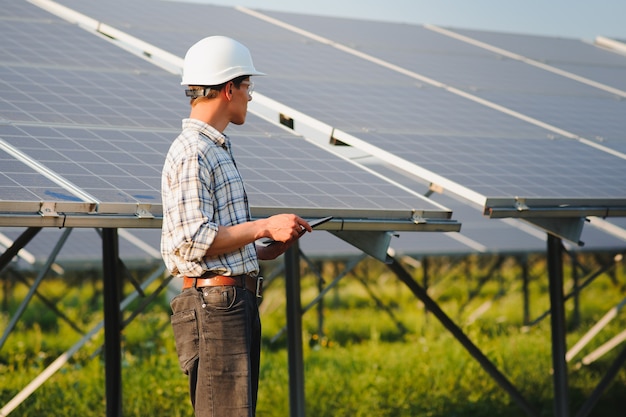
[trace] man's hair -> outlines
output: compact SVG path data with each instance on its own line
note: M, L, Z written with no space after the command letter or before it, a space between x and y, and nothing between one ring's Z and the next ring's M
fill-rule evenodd
M219 92L223 90L226 85L227 84L232 81L235 87L235 88L239 89L243 81L249 77L248 75L243 75L218 85L212 86L188 86L187 93L189 97L189 92L206 92L208 89L208 94L205 96L195 96L191 95L190 101L190 105L194 105L198 100L215 98Z

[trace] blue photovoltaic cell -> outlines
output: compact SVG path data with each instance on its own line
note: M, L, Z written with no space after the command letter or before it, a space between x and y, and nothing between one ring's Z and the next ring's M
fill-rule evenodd
M373 210L403 210L409 214L413 208L441 211L434 205L402 190L354 165L294 136L284 133L283 137L253 134L238 137L236 131L233 135L235 155L247 185L251 204L266 208L319 208ZM145 202L160 205L160 174L165 153L178 131L146 132L78 127L43 127L0 125L0 137L10 144L91 195L99 202ZM313 163L319 171L312 170Z
M132 72L109 73L105 71L78 69L27 67L16 67L5 65L0 68L2 81L0 85L0 118L14 122L28 123L92 125L158 129L172 127L177 118L176 110L184 109L184 102L173 100L180 91L175 82L176 77L164 74L139 74ZM161 81L168 78L171 82L167 84ZM121 59L127 59L119 49ZM154 84L161 84L162 88L157 89ZM94 42L107 43L94 38Z
M256 66L270 75L255 79L258 91L345 131L400 130L452 133L467 132L467 124L473 121L474 133L492 134L502 132L510 135L537 134L546 132L524 123L518 123L509 116L505 116L479 106L468 106L468 101L362 60L237 12L240 20L245 23L246 31L235 31L222 19L213 25L210 31L203 34L222 33L236 37L246 43L253 51ZM130 33L137 36L139 31L147 41L172 52L183 50L199 39L197 29L182 30L190 6L198 14L233 13L232 9L203 5L185 5L180 9L161 3L147 12L157 23L165 14L173 26L180 29L167 37L163 37L156 24L150 28L130 13L122 15L111 8L111 16L100 6L87 2L62 2L83 11L97 11L97 17L105 16L107 23L122 25Z
M545 122L615 150L623 152L626 144L626 124L622 116L626 114L626 98L622 101L612 99L608 100L604 98L573 96L567 98L567 106L565 106L563 97L547 95L540 98L542 106L538 106L536 101L528 98L525 94L514 95L504 91L482 93L481 97L517 111L541 121Z
M0 200L19 201L23 201L27 202L47 200L64 201L80 201L77 197L69 193L63 188L17 159L0 149L0 187L2 194ZM4 126L0 124L0 132Z
M228 34L241 40L254 39L256 30L256 26L248 26L257 20L247 17L234 8L189 2L150 0L109 0L105 2L89 0L63 0L57 2L87 16L98 20L132 35L141 40L146 41L182 58L189 47L203 37L218 34ZM198 24L196 19L203 19L208 24ZM238 25L232 25L236 21ZM223 30L230 27L228 31ZM158 37L159 41L155 42Z
M400 191L398 187L375 177L358 166L346 161L342 161L325 150L311 146L303 146L302 141L290 138L256 139L239 138L235 154L250 196L251 203L263 207L279 207L284 203L295 209L317 208L342 209L366 209L375 208L379 210L402 209L409 209L415 204L416 196ZM315 161L315 170L311 169L311 161Z
M89 194L100 202L123 202L130 203L143 202L160 203L160 174L163 156L176 132L152 132L148 135L128 131L82 127L24 126L0 125L0 136L8 143Z
M558 83L554 85L543 83L540 87L552 89L559 85L559 81L548 76L531 77L534 72L532 67L515 69L514 60L441 34L420 25L359 20L264 11L264 13L293 25L381 58L388 59L407 68L419 68L434 74L440 74L445 78L452 74L463 79L468 85L479 86L480 77L495 76L494 82L503 82L508 74L500 68L513 68L525 77L541 83L541 79ZM584 41L576 39L450 28L443 28L467 37L530 59L583 76L619 89L626 90L626 57ZM477 72L475 66L482 60L486 65L481 66L482 74ZM531 84L520 84L527 88L533 88Z

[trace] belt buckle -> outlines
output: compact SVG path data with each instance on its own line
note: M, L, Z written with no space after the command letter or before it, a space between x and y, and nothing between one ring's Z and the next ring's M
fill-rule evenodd
M263 284L262 284L264 279L262 276L258 276L256 282L256 297L258 298L262 298L262 290Z

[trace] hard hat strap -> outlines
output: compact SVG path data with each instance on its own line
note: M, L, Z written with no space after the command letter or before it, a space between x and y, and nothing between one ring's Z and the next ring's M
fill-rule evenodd
M203 87L205 88L200 88L188 89L184 90L187 97L195 98L204 97L214 97L217 90L210 87Z

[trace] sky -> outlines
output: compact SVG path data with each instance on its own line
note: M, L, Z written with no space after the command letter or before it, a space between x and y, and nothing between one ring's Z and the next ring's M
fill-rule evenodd
M420 24L431 24L446 27L562 37L593 41L598 35L622 40L626 40L626 0L306 0L182 0L190 2L197 2L228 6L241 6L258 9L352 18Z

